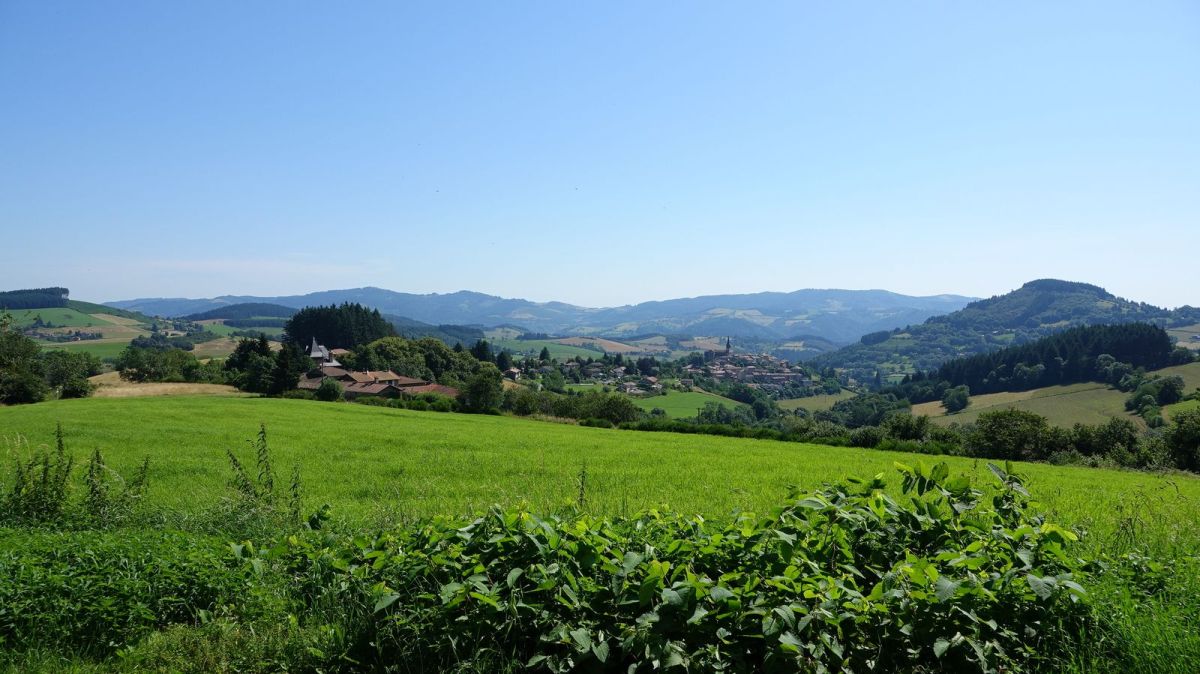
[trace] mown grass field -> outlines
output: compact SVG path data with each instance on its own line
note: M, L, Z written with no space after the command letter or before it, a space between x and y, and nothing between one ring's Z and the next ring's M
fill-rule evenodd
M745 407L745 404L714 394L701 391L693 391L689 392L670 390L666 394L631 398L639 407L647 411L657 408L664 410L669 418L695 418L700 409L709 403L723 404L729 407Z
M514 354L538 356L543 348L548 348L551 358L563 361L577 357L598 359L604 355L603 351L558 343L547 340L528 340L504 339L492 342L493 350L498 351L508 349Z
M38 343L44 349L61 349L69 351L90 353L101 359L117 358L129 344L129 339L122 340L88 340L77 342L55 343Z
M843 390L837 394L812 396L803 398L780 400L778 404L780 408L789 410L804 409L811 412L831 409L834 404L841 400L852 398L855 394L849 391Z
M1124 404L1128 394L1100 383L1081 383L1069 385L1048 387L1019 392L1006 392L973 396L967 409L952 415L947 415L940 402L923 403L913 406L913 414L931 416L935 422L945 424L974 422L981 413L1001 409L1021 409L1045 416L1054 425L1069 427L1076 423L1099 424L1115 417L1128 419L1141 425L1141 419L1125 411ZM1170 367L1150 373L1166 377L1177 376L1183 377L1186 394L1200 388L1200 362L1186 365ZM1187 407L1169 406L1167 412L1178 411Z
M264 422L281 476L298 464L309 504L331 503L340 518L367 520L383 517L471 514L493 505L525 504L543 513L577 500L579 475L586 466L586 504L597 513L616 515L657 507L721 518L739 510L763 512L784 498L790 485L811 487L847 476L894 475L893 462L947 461L953 470L989 484L985 461L758 440L599 429L513 418L412 411L298 400L180 396L176 397L66 400L0 409L0 429L7 455L52 442L55 423L62 423L68 447L79 458L99 447L115 470L128 473L146 456L150 457L151 501L182 511L203 509L225 495L229 472L226 448L250 458L249 442ZM1032 492L1060 519L1089 528L1098 542L1119 535L1131 515L1152 523L1163 544L1196 546L1200 538L1200 478L1029 463L1018 468L1029 476Z
M44 323L51 324L57 327L69 327L76 328L107 324L101 320L71 308L56 308L21 309L9 312L13 319L15 327L25 328L33 325L39 316Z

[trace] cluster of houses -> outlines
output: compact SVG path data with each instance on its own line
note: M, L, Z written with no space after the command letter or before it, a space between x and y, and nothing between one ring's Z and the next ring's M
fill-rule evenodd
M419 395L425 393L434 393L453 398L458 396L458 389L415 378L403 376L391 371L355 371L344 368L337 358L350 352L343 349L328 349L314 339L307 354L313 361L313 367L298 383L298 389L315 391L325 379L330 378L338 381L343 386L343 395L348 399L364 396L394 398Z
M778 387L791 384L803 386L813 386L814 382L808 373L802 368L793 366L787 361L768 354L732 354L728 347L723 354L716 355L702 366L688 365L684 369L687 374L694 376L702 374L719 380L743 383L764 388Z

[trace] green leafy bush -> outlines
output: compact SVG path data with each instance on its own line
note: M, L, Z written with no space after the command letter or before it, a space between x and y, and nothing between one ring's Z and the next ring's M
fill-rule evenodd
M745 514L730 524L712 525L701 518L651 512L633 519L612 521L580 515L540 518L528 512L495 510L467 524L446 519L372 536L340 537L321 532L292 536L256 551L251 545L239 548L249 574L265 565L285 570L299 611L323 622L335 616L345 633L343 660L416 672L514 662L537 671L646 671L682 667L692 671L1007 671L1051 669L1066 662L1089 620L1079 563L1070 554L1076 534L1033 515L1020 479L993 466L1001 485L990 499L940 464L930 469L897 465L903 476L905 497L899 501L885 494L883 478L850 481L794 497L763 518Z

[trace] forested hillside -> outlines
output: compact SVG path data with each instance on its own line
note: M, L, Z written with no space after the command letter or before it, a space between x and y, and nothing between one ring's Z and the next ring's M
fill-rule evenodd
M1185 325L1200 322L1200 309L1189 307L1170 310L1120 298L1095 285L1048 279L1029 282L1010 293L971 303L961 310L931 318L921 324L891 331L867 334L859 343L819 357L813 362L822 367L844 368L861 381L871 381L877 371L885 376L932 370L957 357L985 353L1007 347L1020 345L1075 326L1141 322L1161 326Z

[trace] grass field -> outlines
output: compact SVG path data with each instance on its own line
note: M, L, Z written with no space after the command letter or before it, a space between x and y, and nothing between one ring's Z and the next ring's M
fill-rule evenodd
M762 512L783 498L790 484L810 487L846 476L893 475L893 462L946 460L953 470L987 482L986 462L781 442L598 429L512 418L423 412L296 400L186 396L58 401L0 409L0 429L8 453L24 451L19 445L52 443L55 423L62 422L68 446L78 457L99 447L116 470L129 472L147 455L151 461L151 498L156 502L183 510L201 508L223 495L228 474L226 448L246 455L259 423L266 424L279 471L285 474L298 462L311 503L331 503L340 516L355 519L386 515L468 514L495 504L525 504L543 512L573 501L578 492L577 474L586 465L588 502L598 513L619 514L657 506L723 518L738 509ZM1114 535L1132 508L1161 525L1164 536L1200 539L1200 480L1193 477L1030 464L1020 466L1036 496L1067 521L1088 527L1097 538Z
M1175 415L1187 411L1200 410L1200 400L1189 400L1164 407L1165 417L1169 419Z
M820 395L802 398L782 400L778 401L779 407L789 410L804 409L811 412L831 409L834 404L841 400L852 398L855 394L849 391L843 390L837 394L829 395Z
M634 402L641 408L648 411L658 408L664 410L669 418L691 418L696 416L699 410L709 403L716 403L723 404L729 407L745 407L745 404L714 394L701 391L684 392L671 390L665 395L659 395L633 398Z
M1177 344L1184 347L1195 350L1200 350L1200 340L1193 339L1195 336L1200 335L1200 324L1191 325L1166 330L1170 336L1177 339Z
M129 344L129 339L123 340L89 340L77 342L57 343L38 343L44 349L61 349L69 351L91 353L101 359L116 358Z
M492 342L493 350L507 349L516 354L537 357L543 348L547 348L552 358L562 361L577 357L598 359L604 355L601 351L593 349L563 344L548 340L527 340L505 339Z
M277 338L282 332L282 328L275 326L269 326L234 327L226 325L222 319L200 321L206 331L226 337L230 336L235 332L251 330L266 333L268 337Z
M589 428L506 417L406 411L349 404L277 399L187 396L73 400L0 408L0 429L8 461L35 446L52 444L54 423L62 422L67 446L78 460L99 447L111 467L128 476L146 455L150 458L148 499L164 527L205 521L230 494L227 448L254 465L249 441L265 422L278 478L285 480L293 465L300 466L307 510L328 502L333 507L333 531L391 526L418 516L472 516L493 505L524 506L542 513L576 505L584 473L585 511L614 517L657 507L727 521L738 512L766 513L784 501L792 485L807 489L847 477L883 475L893 496L900 491L894 464L945 461L953 474L964 474L986 490L993 483L985 461L783 442ZM1108 574L1087 587L1098 614L1110 618L1069 672L1191 672L1199 653L1196 561L1200 548L1200 480L1194 476L1031 464L1016 465L1049 521L1073 526L1086 534L1071 554L1085 558L1104 555L1115 562L1134 550L1156 568L1124 564L1137 578ZM63 671L72 662L47 656L17 657L10 671ZM1117 644L1117 656L1109 660L1106 644ZM1168 583L1165 590L1146 590L1162 580ZM77 671L107 671L104 663Z
M606 339L589 337L570 337L553 341L559 344L597 350L602 352L626 354L643 352L644 348ZM648 347L656 351L666 351L666 348Z
M59 327L66 327L79 328L106 324L107 322L76 310L65 308L44 308L15 310L10 313L14 321L14 325L19 328L25 328L33 325L36 319L40 317L43 322Z
M1025 410L1045 416L1052 424L1067 427L1076 423L1091 424L1103 423L1110 418L1127 418L1141 425L1141 419L1124 411L1124 403L1128 394L1099 383L1080 383L1064 386L1056 386L1020 392L1007 392L971 396L970 406L964 411L947 416L940 402L932 402L914 405L913 414L931 416L935 422L944 424L974 422L982 412L1009 408ZM1185 392L1191 392L1200 386L1200 362L1157 370L1150 374L1182 377L1185 383ZM1172 405L1168 412L1179 410Z

